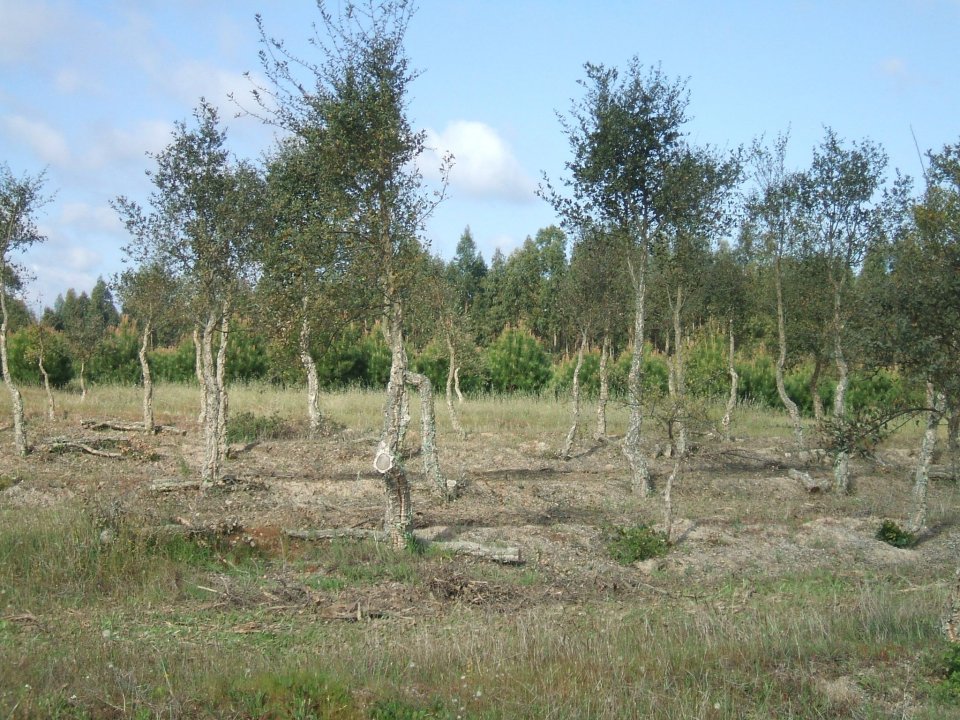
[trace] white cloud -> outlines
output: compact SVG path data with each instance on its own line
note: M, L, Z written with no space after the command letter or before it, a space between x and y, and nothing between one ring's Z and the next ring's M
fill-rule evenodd
M531 202L535 197L535 184L526 173L508 146L490 126L478 121L453 121L441 133L431 130L427 130L427 145L431 148L421 161L421 169L427 178L436 178L440 160L445 153L450 152L454 157L454 166L450 174L451 187L457 188L474 197L493 198L521 202Z
M118 233L122 231L123 227L115 211L107 205L95 206L80 202L71 202L63 205L60 212L59 223L70 227L72 231L81 231L85 233ZM74 249L69 252L73 259L82 263L87 262L94 254L85 249ZM96 261L99 261L99 256L95 256Z
M51 35L58 35L70 25L66 8L39 1L27 2L20 0L0 0L0 16L3 20L0 24L0 62L9 63L21 62L35 55L40 55L42 46L48 43Z
M70 159L70 151L65 137L57 130L44 122L30 119L19 115L5 116L2 120L4 126L9 133L28 146L40 157L43 162L56 166L68 163Z
M96 130L90 146L84 158L86 164L93 169L101 169L119 162L132 162L139 166L146 166L145 153L161 151L171 140L173 124L165 121L149 120L141 120L129 129L116 127L104 124Z

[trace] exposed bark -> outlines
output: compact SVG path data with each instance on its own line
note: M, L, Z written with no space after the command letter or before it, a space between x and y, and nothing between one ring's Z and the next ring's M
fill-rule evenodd
M463 427L460 419L459 412L453 401L453 388L456 382L458 371L455 348L453 341L448 332L446 339L449 359L445 393L445 398L451 420L451 424L460 439L466 439L466 433ZM456 394L460 395L459 389Z
M307 408L309 423L309 430L311 438L316 438L320 433L322 426L322 416L319 405L319 381L317 367L310 350L311 328L307 314L308 308L308 300L306 296L303 301L303 315L299 339L299 348L300 358L305 370L307 379Z
M639 265L635 267L633 262L629 262L630 273L633 282L635 315L634 320L632 354L630 369L628 376L628 393L629 413L627 430L623 442L623 451L629 462L632 474L631 487L633 491L642 497L648 496L652 489L647 461L641 446L641 438L643 415L643 388L644 330L646 290L646 275L648 251L645 245L641 250Z
M412 514L410 484L401 457L402 440L409 417L406 413L406 400L405 377L407 362L402 333L402 312L398 303L394 302L386 319L385 335L391 348L391 368L387 391L383 427L374 462L374 468L383 479L386 504L384 525L392 546L398 549L405 547L412 535Z
M958 567L955 575L953 588L949 597L947 611L942 622L942 631L947 640L952 643L960 643L960 567Z
M607 436L607 422L606 409L609 399L609 360L611 352L611 341L608 332L604 337L602 342L598 373L599 377L599 394L597 408L597 422L594 434L594 439L599 442L605 441Z
M457 493L457 482L444 477L440 469L436 443L436 428L432 385L428 377L422 374L406 371L404 375L405 382L416 389L420 398L421 422L421 453L423 460L424 473L433 484L440 495L446 499L453 499Z
M4 283L0 279L0 312L2 316L0 323L0 363L4 382L10 394L12 407L15 449L19 456L24 457L28 454L25 425L24 408L21 393L14 383L9 369L7 344L8 314L6 299L6 289ZM0 262L0 275L6 268L6 262Z
M151 332L151 324L148 319L144 326L138 355L142 373L143 383L143 397L142 401L143 417L143 433L153 435L155 423L153 400L153 387L151 371L147 354Z
M786 390L784 379L787 352L785 322L785 315L783 297L781 259L777 257L775 267L775 283L777 307L778 355L775 378L777 391L781 401L786 408L794 428L796 442L799 449L803 449L804 441L802 424L798 406L789 396Z
M584 355L587 342L587 334L585 330L581 334L581 338L572 380L571 421L571 426L565 440L564 446L561 452L561 458L570 459L573 446L579 428L580 418L581 400L580 383L579 379L584 359Z
M816 494L828 490L828 484L824 481L813 478L810 473L790 468L787 472L789 477L801 483L806 491L812 494Z
M914 533L919 533L926 528L928 505L929 470L936 444L937 430L944 411L945 398L942 393L936 393L933 384L928 382L926 386L926 400L929 410L925 429L917 462L913 490L913 515L908 529Z
M729 338L728 363L728 373L731 379L730 390L723 417L721 423L723 436L725 440L730 440L730 428L732 415L737 403L739 376L735 368L734 360L735 358L735 340L733 328L733 321L730 319L728 332Z
M77 450L91 455L113 459L122 459L126 456L120 452L108 451L99 449L88 443L75 440L60 438L55 438L49 440L45 443L49 451Z
M947 433L947 440L950 459L951 470L951 474L954 479L960 478L960 404L954 400L951 403L948 420Z

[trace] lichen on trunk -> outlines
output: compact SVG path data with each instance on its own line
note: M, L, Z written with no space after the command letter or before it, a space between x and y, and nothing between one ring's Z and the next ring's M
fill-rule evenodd
M310 350L311 330L309 319L307 314L308 298L304 296L303 303L303 314L299 339L299 354L306 373L307 383L307 407L310 437L316 438L321 431L323 418L319 405L319 381L317 367Z
M153 434L155 425L153 398L153 389L152 376L147 354L151 332L151 324L148 319L144 324L138 356L141 368L143 383L143 397L142 402L144 434Z
M605 334L601 346L598 372L599 380L599 391L596 414L597 420L594 437L597 442L605 442L607 435L607 422L606 409L609 398L609 359L611 352L611 343L609 334Z
M782 282L782 268L781 259L777 257L774 271L777 311L778 355L775 374L775 382L779 398L787 410L793 426L797 447L802 450L804 446L803 428L798 406L788 395L785 385L785 372L787 352L785 315Z
M7 342L8 320L8 314L5 283L0 279L0 312L2 312L2 324L0 324L0 363L4 382L10 394L14 429L14 442L16 451L19 456L24 457L28 454L26 435L24 409L21 393L14 383L9 367ZM6 268L6 263L0 263L0 278Z
M457 381L458 373L455 346L449 332L446 336L449 360L445 391L445 395L446 403L451 420L451 424L460 439L466 439L466 433L461 422L459 411L453 401L453 391L455 386L457 389L457 393L462 403L462 396L459 390L459 384Z
M913 514L908 529L914 533L922 532L926 527L928 504L929 469L932 461L937 439L937 430L944 412L945 398L943 394L936 392L932 383L928 382L926 386L926 403L928 408L926 425L918 457L912 494L913 504Z
M646 293L646 271L648 250L645 245L640 251L639 263L636 267L632 261L628 261L634 290L634 321L631 364L628 376L628 399L629 409L628 424L622 447L631 467L631 489L642 498L648 496L652 489L647 461L641 446L641 438L643 415L644 318Z
M732 320L730 319L728 333L729 337L728 360L728 373L730 377L730 390L721 423L723 436L725 440L730 440L730 429L733 411L736 407L739 382L739 376L736 370L734 362L735 356L735 339Z

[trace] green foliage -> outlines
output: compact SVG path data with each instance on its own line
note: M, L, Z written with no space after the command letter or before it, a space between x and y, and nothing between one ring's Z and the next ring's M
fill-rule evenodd
M192 339L188 338L183 339L178 345L172 347L158 348L147 354L154 380L168 382L189 383L196 382L195 365L195 353Z
M294 430L277 412L269 416L260 416L250 412L240 412L229 416L227 424L227 441L231 443L248 442L288 438L296 434Z
M232 717L251 718L270 718L276 720L320 720L328 718L355 718L360 716L353 709L354 703L349 690L345 685L317 670L292 670L285 672L261 672L234 682L231 686L223 689L223 693L229 700ZM221 712L223 707L212 707L210 711Z
M579 380L581 391L589 396L598 396L600 381L599 374L600 352L596 350L584 354L583 363L580 371ZM575 354L555 365L553 371L552 386L557 396L571 392L573 376L578 357ZM612 362L607 368L612 370Z
M498 339L486 351L486 363L492 389L498 392L516 392L537 393L545 387L552 375L549 356L530 332L522 328L512 328L504 331Z
M462 717L462 715L446 710L440 700L427 707L413 705L403 700L382 700L373 705L370 711L370 720L438 720L457 717Z
M8 361L11 373L15 382L29 384L40 384L42 380L38 365L39 346L37 341L36 328L26 327L11 334L7 339ZM66 385L73 375L70 355L65 338L59 333L46 331L44 342L44 366L50 378L51 384L58 387Z
M637 562L665 555L669 549L669 545L666 534L655 530L643 524L630 527L615 526L610 530L607 548L610 557L620 564L627 565Z
M949 645L940 659L939 666L943 678L937 687L938 693L942 697L955 703L960 701L960 644L953 643Z
M865 407L855 409L846 417L831 417L824 420L820 428L826 447L835 452L844 452L870 458L879 445L891 432L890 421L900 416L896 408Z
M886 543L897 548L906 548L911 547L915 544L917 539L915 534L902 528L895 522L891 520L884 520L875 535L876 539ZM956 678L960 682L960 672ZM958 665L956 670L960 670L960 665ZM957 657L958 661L960 661L960 656Z
M653 350L652 346L647 345L644 352L643 371L643 382L644 392L648 394L661 395L666 394L668 390L668 378L669 372L666 360L663 356ZM611 394L620 397L627 396L628 379L632 358L630 352L623 352L611 366L610 371Z
M268 362L269 355L267 349L268 341L263 335L254 331L246 325L237 324L231 328L227 347L226 374L228 381L234 382L238 381L249 382L266 378L269 369Z
M135 328L128 324L123 324L119 327L109 330L97 346L88 363L88 376L91 381L101 383L136 384L142 380L142 372L139 361L140 338Z

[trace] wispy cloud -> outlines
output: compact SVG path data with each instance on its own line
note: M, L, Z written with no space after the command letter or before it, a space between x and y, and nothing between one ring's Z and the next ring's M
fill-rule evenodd
M19 115L7 115L0 120L6 132L16 140L25 144L45 163L55 166L63 166L68 164L71 158L68 142L62 133L42 120L35 120Z
M427 145L431 148L422 160L421 168L426 177L435 177L442 156L449 151L454 157L454 166L450 175L450 186L476 198L492 198L517 202L532 202L535 198L535 184L524 170L508 145L493 128L481 122L460 120L452 122L441 132L427 130Z

